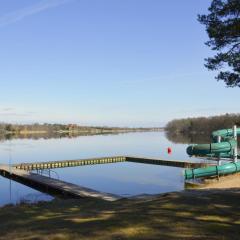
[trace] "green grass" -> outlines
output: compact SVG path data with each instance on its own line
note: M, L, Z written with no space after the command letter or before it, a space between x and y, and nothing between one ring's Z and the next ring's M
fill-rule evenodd
M94 199L72 200L56 200L46 203L40 203L32 205L8 206L0 209L0 239L33 239L31 240L44 239L54 240L61 239L96 239L100 240L111 239L168 239L175 240L184 239L188 240L193 239L210 239L223 240L228 239L235 240L240 240L240 190L234 190L230 191L226 190L212 191L204 190L196 190L177 193L172 193L145 199L131 200L124 199L114 202L107 202Z

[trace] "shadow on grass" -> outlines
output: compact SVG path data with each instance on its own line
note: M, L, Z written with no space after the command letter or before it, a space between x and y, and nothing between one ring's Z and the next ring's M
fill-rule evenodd
M222 239L240 239L240 191L236 189L231 191L225 190L215 190L211 191L203 190L185 191L187 192L165 194L165 196L156 196L145 199L124 199L111 203L94 199L74 200L57 200L47 203L41 203L34 205L11 206L0 209L0 239L110 239L170 239L174 240L183 239Z

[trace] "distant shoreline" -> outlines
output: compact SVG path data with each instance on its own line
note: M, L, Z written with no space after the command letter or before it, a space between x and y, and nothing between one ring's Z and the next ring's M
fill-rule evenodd
M66 133L73 134L85 134L83 133L90 134L99 134L104 133L102 134L109 133L119 133L138 132L145 132L162 131L165 129L161 128L155 128L129 129L125 128L127 129L99 129L81 130L67 130L49 131L28 130L20 131L7 131L2 134L7 135L11 135L9 134L18 135L23 135L42 134L54 133L59 134L68 134Z
M127 129L129 128L123 129L92 129L88 128L90 129L74 130L57 130L53 131L41 130L30 130L14 131L10 131L0 132L0 140L15 139L34 139L36 140L42 138L46 139L59 138L74 138L82 136L87 136L108 135L113 135L122 134L142 132L157 132L164 131L164 129L162 128L155 128Z
M97 126L82 126L75 124L50 124L46 123L42 124L34 123L36 124L18 124L0 123L0 134L3 135L26 135L53 134L95 134L118 133L133 132L156 131L162 131L163 129L164 128L150 127L138 127L134 128L130 127L119 127Z

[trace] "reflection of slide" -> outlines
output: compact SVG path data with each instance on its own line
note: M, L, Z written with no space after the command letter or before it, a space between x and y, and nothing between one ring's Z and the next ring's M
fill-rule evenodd
M224 130L219 130L212 133L213 143L207 144L199 144L188 146L187 151L188 155L193 156L204 156L209 157L228 158L232 158L234 150L237 146L237 142L233 135L234 135L233 129L222 129ZM240 162L235 163L230 163L218 166L212 166L204 168L190 169L185 169L185 179L190 179L211 176L216 176L240 172ZM238 128L236 132L238 136L240 134L240 128Z

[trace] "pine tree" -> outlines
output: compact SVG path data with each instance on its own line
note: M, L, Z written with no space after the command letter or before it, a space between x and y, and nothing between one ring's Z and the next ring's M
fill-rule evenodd
M219 72L215 79L219 80L223 80L227 86L232 87L240 87L240 0L213 0L208 10L211 12L207 15L199 15L198 18L199 22L205 25L209 37L209 41L205 42L207 46L211 47L211 49L217 52L214 57L207 57L205 66L210 70L218 70Z

